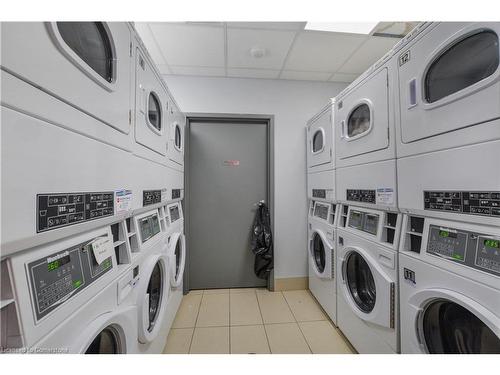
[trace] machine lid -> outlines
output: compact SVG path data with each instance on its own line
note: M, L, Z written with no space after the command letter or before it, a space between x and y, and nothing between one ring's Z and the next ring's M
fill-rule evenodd
M463 306L449 300L437 300L428 305L423 314L422 325L425 342L428 352L434 354L496 354L500 353L500 338L481 320L474 314Z
M163 279L164 275L159 260L155 265L151 274L147 290L149 301L149 320L148 331L150 332L153 330L161 308L163 288Z
M120 354L120 344L119 337L115 329L110 326L108 326L101 331L94 339L85 352L85 354Z
M314 261L315 266L320 273L324 273L326 262L326 255L325 246L322 238L317 232L313 234L312 245L312 257Z
M345 274L346 284L351 295L358 308L365 313L369 313L374 309L376 301L376 286L372 272L368 264L361 254L355 251L353 251L348 257L346 261Z

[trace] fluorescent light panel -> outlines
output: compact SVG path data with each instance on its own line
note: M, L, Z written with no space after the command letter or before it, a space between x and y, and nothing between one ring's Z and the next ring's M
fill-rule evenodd
M340 22L335 23L329 22L307 22L307 23L304 29L307 30L321 31L334 32L353 33L358 34L364 34L368 35L375 27L379 22L360 22L356 23Z

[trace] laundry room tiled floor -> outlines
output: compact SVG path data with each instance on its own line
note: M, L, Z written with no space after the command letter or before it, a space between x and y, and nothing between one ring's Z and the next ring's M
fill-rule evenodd
M258 288L248 288L244 289L220 289L192 291L184 297L170 331L164 353L177 354L230 354L254 353L293 354L318 353L344 354L354 353L350 345L333 325L309 291L304 290L277 292L272 292Z

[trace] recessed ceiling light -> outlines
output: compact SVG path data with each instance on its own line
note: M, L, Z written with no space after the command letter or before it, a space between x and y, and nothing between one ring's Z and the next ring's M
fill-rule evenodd
M359 34L364 34L368 35L375 27L379 22L357 22L359 23L339 22L335 23L329 22L307 22L307 23L304 29L307 30L323 31L332 32L354 33Z

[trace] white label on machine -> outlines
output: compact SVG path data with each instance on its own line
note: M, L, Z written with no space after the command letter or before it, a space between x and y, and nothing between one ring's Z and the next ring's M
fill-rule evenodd
M394 189L392 188L377 188L376 193L376 203L379 204L385 204L389 205L394 203Z
M168 192L167 188L162 188L161 191L161 200L162 202L168 200Z
M124 190L119 190L115 191L115 199L116 213L124 212L125 211L129 211L132 207L132 201L133 195L131 190L127 190L123 189Z
M96 261L99 265L105 260L113 255L113 249L111 245L111 242L108 237L99 237L91 242L89 245L91 246Z

